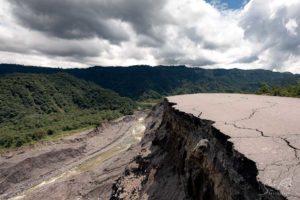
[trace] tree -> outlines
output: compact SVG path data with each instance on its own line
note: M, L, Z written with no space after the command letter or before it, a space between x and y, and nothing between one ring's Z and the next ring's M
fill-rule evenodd
M268 84L264 83L262 83L257 93L260 94L270 94L270 88Z

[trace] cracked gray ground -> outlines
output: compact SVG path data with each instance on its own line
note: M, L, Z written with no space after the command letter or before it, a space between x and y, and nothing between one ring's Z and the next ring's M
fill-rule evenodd
M193 95L186 95L169 97L168 100L177 104L175 108L187 113L190 113L197 117L214 121L214 126L222 132L230 137L230 141L233 142L235 149L246 156L250 159L256 162L259 173L257 178L262 182L281 191L289 199L300 199L300 103L300 99L291 98L233 94L195 94Z

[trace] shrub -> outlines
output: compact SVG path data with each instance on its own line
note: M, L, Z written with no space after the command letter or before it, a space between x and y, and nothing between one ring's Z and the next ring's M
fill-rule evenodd
M53 135L54 133L54 131L50 129L47 131L47 135Z
M46 132L43 131L39 131L35 133L32 135L32 140L38 141L42 139L46 136Z

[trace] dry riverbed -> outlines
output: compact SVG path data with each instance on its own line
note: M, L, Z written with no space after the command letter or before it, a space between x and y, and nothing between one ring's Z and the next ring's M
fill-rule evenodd
M131 116L127 116L109 123L105 123L102 127L95 130L83 132L69 136L54 142L46 142L32 146L9 152L2 153L0 157L0 200L10 199L13 200L22 199L39 200L56 199L54 200L65 199L108 199L110 195L113 181L124 171L125 167L128 163L137 153L140 149L139 143L144 133L145 127L144 120L146 116L146 112L139 112Z

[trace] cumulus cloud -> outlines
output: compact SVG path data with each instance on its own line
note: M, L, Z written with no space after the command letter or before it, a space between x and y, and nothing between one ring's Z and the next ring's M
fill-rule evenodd
M300 69L299 61L300 59L299 53L300 38L297 36L299 32L298 23L300 19L300 15L299 11L300 7L300 2L296 0L285 1L279 0L272 1L270 0L263 1L257 0L252 0L245 8L241 14L240 26L244 29L246 39L250 40L254 44L253 52L258 58L259 64L269 69L275 69L281 71L289 70L299 73ZM297 61L291 63L292 60ZM296 69L295 71L291 69Z
M155 32L155 25L162 23L168 19L163 16L169 14L159 10L164 6L165 2L164 0L154 2L150 0L146 0L142 1L138 0L118 0L112 1L100 0L89 0L85 1L77 0L53 0L49 1L41 0L10 0L13 9L11 10L21 24L32 29L44 32L53 36L61 38L72 39L88 38L97 36L98 37L109 40L111 42L119 42L129 40L129 32L128 22L137 33L159 38Z
M298 24L295 19L289 19L287 23L285 25L286 28L291 35L297 36L298 34L297 32Z
M2 20L0 24L0 62L9 62L25 64L75 67L83 67L93 65L124 65L145 64L156 65L161 64L199 66L211 68L219 67L230 68L237 67L245 69L262 68L300 73L300 40L299 33L300 13L300 2L296 0L285 1L281 0L251 0L243 7L237 10L230 10L218 0L211 4L203 0L184 0L180 1L166 0L116 0L112 1L100 0L3 0L0 4L0 16Z

